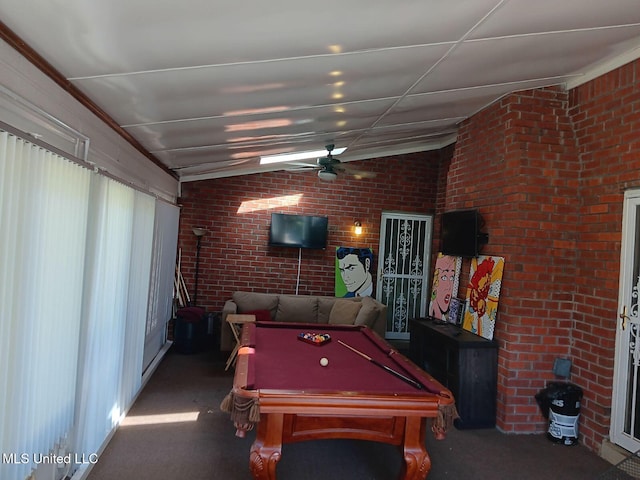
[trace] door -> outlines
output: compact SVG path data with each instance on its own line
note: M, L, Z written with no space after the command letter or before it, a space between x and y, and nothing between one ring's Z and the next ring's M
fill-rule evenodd
M640 341L639 304L640 282L640 191L625 192L623 215L621 261L620 268L619 314L617 319L612 418L610 435L613 443L633 452L640 450Z
M380 248L377 266L377 300L387 305L387 319L386 338L390 339L409 340L409 318L426 316L428 296L428 284L433 216L383 212L381 219Z

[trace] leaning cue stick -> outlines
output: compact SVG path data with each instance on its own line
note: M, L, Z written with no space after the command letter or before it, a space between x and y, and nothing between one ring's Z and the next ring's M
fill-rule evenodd
M355 353L361 356L370 362L383 369L418 389L423 389L423 386L419 383L413 380L383 364L379 362L362 352L347 344L340 340L337 342Z

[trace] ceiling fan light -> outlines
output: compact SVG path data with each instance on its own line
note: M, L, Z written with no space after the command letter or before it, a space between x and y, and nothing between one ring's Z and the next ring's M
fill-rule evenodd
M326 170L322 170L318 171L318 176L321 180L326 181L333 181L337 178L337 174L335 172Z

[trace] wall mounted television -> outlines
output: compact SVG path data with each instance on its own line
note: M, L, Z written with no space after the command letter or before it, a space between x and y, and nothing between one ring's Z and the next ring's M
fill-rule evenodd
M480 248L488 242L488 234L480 232L484 226L484 222L480 214L477 209L468 209L466 210L458 210L446 212L441 215L441 252L446 255L466 257L477 257L480 253Z
M308 249L322 249L326 248L328 227L328 217L276 213L272 213L269 235L269 245L274 246L303 248Z

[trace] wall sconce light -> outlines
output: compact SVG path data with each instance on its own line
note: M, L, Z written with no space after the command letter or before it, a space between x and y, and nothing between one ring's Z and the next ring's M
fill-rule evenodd
M360 221L355 221L354 224L354 232L356 235L360 235L364 232L363 231L362 225Z

